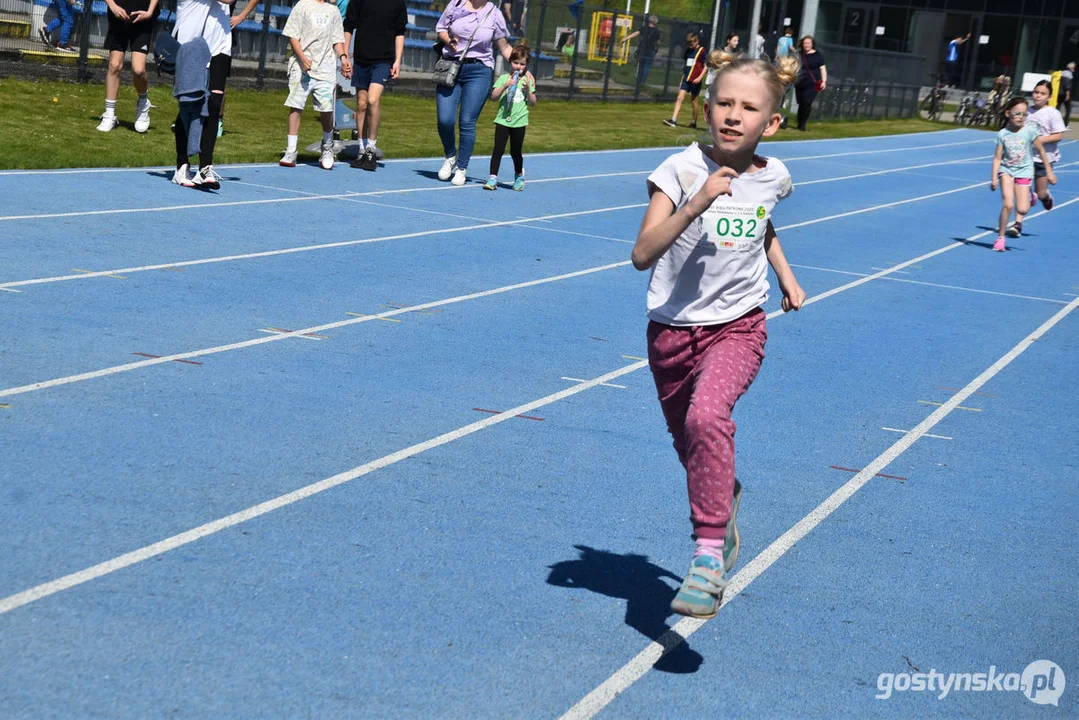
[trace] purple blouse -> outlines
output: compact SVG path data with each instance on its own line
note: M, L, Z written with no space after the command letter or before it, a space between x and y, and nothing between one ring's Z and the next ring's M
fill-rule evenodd
M457 40L457 53L461 52L475 29L475 34L466 56L458 59L477 59L490 68L494 67L493 43L500 38L508 38L509 35L503 14L499 10L496 3L491 0L484 7L477 11L469 11L463 0L454 0L449 4L436 25L436 31L441 32L445 31ZM443 57L449 59L457 57L448 46L443 46Z

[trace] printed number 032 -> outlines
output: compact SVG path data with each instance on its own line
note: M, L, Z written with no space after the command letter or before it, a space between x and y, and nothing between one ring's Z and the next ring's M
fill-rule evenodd
M756 226L758 221L754 219L743 220L742 218L736 218L732 220L726 217L722 217L717 221L716 231L719 236L744 237L751 237L755 235Z

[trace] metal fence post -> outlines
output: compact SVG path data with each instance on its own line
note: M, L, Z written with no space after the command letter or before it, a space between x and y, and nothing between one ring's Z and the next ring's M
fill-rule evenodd
M582 4L579 9L576 15L576 25L573 40L574 45L571 66L570 80L567 93L567 99L572 99L575 88L575 82L578 59L578 55L580 47L580 35L583 15L585 8Z
M608 44L606 56L606 62L602 97L605 102L608 98L608 92L613 56L613 50L615 42L617 23L616 21L618 13L616 12L612 14L611 23L611 32L608 40Z
M264 89L265 68L268 50L268 44L271 9L273 4L273 0L265 0L262 9L262 29L260 35L260 46L256 86L259 91Z
M77 65L77 72L76 77L79 82L87 82L91 79L88 67L88 56L90 40L90 25L92 18L92 0L83 0L83 4L79 32L79 57ZM67 0L59 0L63 3Z
M535 45L537 56L542 50L542 44L543 32L545 21L545 17L547 9L547 0L543 0L540 9L540 14L537 28Z
M666 97L669 89L670 69L674 49L675 35L674 31L675 27L675 21L670 21L668 55L665 70L664 79L663 96Z

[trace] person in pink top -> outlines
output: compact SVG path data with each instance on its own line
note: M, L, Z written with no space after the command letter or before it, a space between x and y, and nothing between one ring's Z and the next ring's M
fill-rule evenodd
M455 83L452 87L438 86L436 92L436 104L439 134L443 144L446 158L438 174L439 180L451 180L453 185L464 185L466 173L475 143L477 119L491 91L494 65L494 53L496 49L508 62L512 49L507 41L508 33L504 17L490 0L452 0L443 13L436 26L444 58L458 60L462 63ZM458 119L460 140L457 141Z

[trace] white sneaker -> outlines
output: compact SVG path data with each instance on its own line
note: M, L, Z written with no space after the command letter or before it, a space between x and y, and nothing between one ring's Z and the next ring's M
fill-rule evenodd
M438 178L443 181L449 180L451 176L456 168L456 155L445 159L445 160L438 172Z
M455 168L453 176L451 181L451 185L456 186L463 186L466 182L466 170L459 168Z
M186 187L194 187L189 177L189 165L185 163L175 170L174 174L171 179L171 183Z
M324 143L321 145L320 166L326 170L333 170L335 159L333 149L333 142L332 140L328 143Z
M102 114L100 122L96 129L101 132L110 132L118 126L118 120L114 115Z
M153 106L148 99L145 103L139 101L137 104L137 116L134 125L134 129L139 133L146 133L150 126L150 118L149 111Z
M286 150L279 162L279 165L285 167L295 167L298 157L298 151L292 151Z
M216 190L220 189L220 184L221 176L217 174L212 165L208 165L197 172L191 180L192 186L199 189Z

